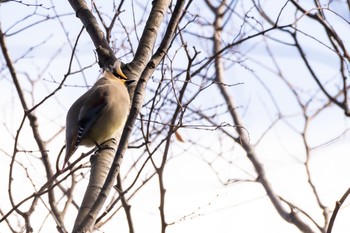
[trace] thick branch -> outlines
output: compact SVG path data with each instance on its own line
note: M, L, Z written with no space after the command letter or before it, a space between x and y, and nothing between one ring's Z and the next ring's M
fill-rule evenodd
M142 106L147 82L163 58L169 46L181 15L181 11L179 11L177 16L174 13L169 24L166 35L157 51L153 56L151 60L146 67L144 67L141 77L137 84L133 99L131 110L129 116L116 152L112 166L109 170L109 173L99 194L95 199L96 200L91 207L88 214L77 227L74 232L84 232L84 230L91 229L91 227L94 223L95 217L102 207L117 175L119 171L123 156L127 148L129 138L131 134L137 116L138 116ZM164 15L170 1L155 1L150 15L155 14ZM157 22L153 25L158 25L158 29L153 27L156 33L143 33L143 36L149 36L156 37L159 29L160 23L163 19L163 17L157 17ZM154 42L157 38L151 38L145 39L141 38L141 41L147 41L150 50L145 53L150 53L153 48ZM149 20L156 20L150 16ZM140 46L145 46L145 44L140 44ZM185 1L178 1L181 3ZM151 24L149 21L147 25ZM146 57L142 58L146 60Z
M69 0L72 7L76 13L76 16L80 19L94 44L98 55L99 60L99 64L101 68L106 67L109 65L113 65L116 59L116 58L106 39L104 34L99 25L95 17L90 10L84 0Z
M99 211L91 211L92 207L98 198L101 193L101 189L111 167L115 152L114 148L118 147L117 146L117 140L110 140L101 146L109 149L103 149L91 156L91 163L92 165L90 173L90 178L89 183L87 188L81 205L79 209L78 215L75 221L73 232L92 232L94 223L97 217ZM106 198L110 191L111 187L107 187L109 188L103 193ZM84 224L84 219L88 219L93 224Z
M166 10L169 6L170 2L169 0L165 0L161 1L154 1L153 6L151 12L147 21L134 58L132 62L130 63L130 67L133 73L138 74L137 78L139 77L151 57L154 46L160 26L166 12Z

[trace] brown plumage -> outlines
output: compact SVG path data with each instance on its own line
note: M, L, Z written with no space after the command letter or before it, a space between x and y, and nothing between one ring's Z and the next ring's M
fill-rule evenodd
M107 140L115 137L123 128L129 111L130 103L129 95L126 86L130 82L122 72L120 68L120 62L118 61L114 64L113 71L115 72L105 71L100 79L89 90L73 103L67 114L66 121L66 153L64 163L64 167L69 159L76 150L78 146L83 145L89 147L99 145Z

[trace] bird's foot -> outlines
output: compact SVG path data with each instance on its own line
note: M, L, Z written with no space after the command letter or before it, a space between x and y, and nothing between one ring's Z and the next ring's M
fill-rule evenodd
M115 148L111 146L110 147L108 142L110 142L110 141L114 143L114 144L116 143L116 139L115 138L111 138L109 139L108 139L100 144L99 144L96 142L95 142L97 149L95 153L97 153L101 151L106 149L110 149L114 150Z

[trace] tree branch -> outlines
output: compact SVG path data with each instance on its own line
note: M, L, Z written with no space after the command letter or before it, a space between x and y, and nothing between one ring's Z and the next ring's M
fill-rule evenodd
M137 117L141 109L145 92L147 82L164 56L169 46L176 29L182 13L181 9L184 3L184 0L179 0L175 9L178 9L177 14L173 14L162 42L156 52L148 63L145 68L145 63L136 58L134 63L130 64L130 67L141 66L135 70L140 70L144 69L135 89L131 110L118 146L118 149L115 155L112 166L109 170L109 173L99 194L95 199L87 215L83 219L83 220L74 227L74 232L83 232L91 228L95 221L95 217L102 207L112 186L116 176L119 172L123 156L127 148L128 142L130 136ZM139 47L145 46L145 50L141 48L138 49L138 54L144 58L142 59L148 59L149 55L153 48L160 25L166 10L168 8L170 1L155 1L150 16L146 25L148 25L145 30L142 37L153 37L151 38L141 38L142 43L140 43ZM100 155L96 158L103 157L103 156ZM153 14L158 16L154 18ZM152 28L151 33L150 28Z
M215 69L216 79L221 94L228 106L228 111L231 116L236 127L237 132L239 136L239 143L245 151L248 158L254 166L255 170L258 175L257 181L261 183L265 190L270 200L281 217L288 222L292 223L304 232L311 233L313 232L311 228L305 223L300 218L297 214L292 211L290 213L286 211L281 202L279 198L275 193L267 179L264 169L257 157L254 146L250 143L249 138L245 129L242 121L236 109L236 107L232 97L230 96L227 87L220 84L224 82L224 69L222 60L220 54L214 58L215 65ZM215 14L214 27L215 29L213 38L214 48L214 53L218 53L221 49L221 38L223 14L220 12L223 12L225 6L221 5L212 12Z
M32 111L30 111L24 97L24 94L21 86L18 80L17 74L14 66L12 62L6 46L5 40L5 36L0 27L0 44L5 60L6 60L6 64L9 70L13 81L23 109L27 118L28 118L32 131L32 133L39 149L46 173L47 179L50 180L53 175L53 173L45 144L41 137L41 135L38 129L38 123L37 118ZM65 232L64 222L62 216L57 207L57 204L54 192L51 188L48 193L49 202L56 221L60 228ZM14 153L17 153L16 147Z
M338 201L337 201L332 215L328 226L327 233L331 233L333 228L334 223L339 210L340 210L340 208L350 194L350 187L343 195L341 199Z
M103 68L113 64L117 59L114 54L107 41L104 34L99 25L95 17L87 6L85 0L68 0L72 7L76 13L76 16L80 19L94 44L98 55L98 62L100 67Z

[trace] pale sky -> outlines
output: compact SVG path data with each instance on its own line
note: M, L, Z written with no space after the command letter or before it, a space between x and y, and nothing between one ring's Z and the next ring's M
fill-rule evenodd
M194 232L281 232L296 233L300 232L296 227L285 222L276 212L260 184L252 182L243 182L226 185L220 183L218 177L225 179L254 179L256 175L241 148L227 139L218 142L218 133L213 130L196 130L189 127L180 130L184 143L173 140L171 151L171 159L165 169L166 201L166 217L168 223L174 223L167 228L167 233ZM287 87L262 65L271 66L264 44L257 44L253 41L239 47L247 60L226 70L227 83L243 83L230 88L230 93L235 99L252 142L255 143L278 116L269 94L273 95L286 120L277 122L256 147L257 154L276 193L304 210L322 226L323 218L307 182L305 168L305 153L301 139L294 130L300 131L304 125L300 110ZM12 36L6 40L9 50L18 72L29 104L36 104L56 87L66 73L71 50L66 37L73 43L82 26L66 1L52 1L58 14L68 14L61 17L66 33L58 20L49 20ZM311 176L320 194L323 203L332 211L335 203L350 186L349 152L349 120L337 106L331 106L311 122L308 138L312 147L322 146L312 151L310 162ZM99 75L98 65L94 64L95 58L93 45L85 32L78 48L77 55L82 66L94 65L83 73L69 76L65 87L36 111L40 123L39 128L45 140L51 137L64 126L66 113L71 104L87 89L85 81L91 86ZM0 105L2 112L0 130L1 145L0 186L1 211L7 212L11 207L8 197L8 171L16 132L24 115L10 77L1 56L0 78ZM153 179L130 201L136 232L160 232L159 209L159 191L157 180ZM273 51L286 77L296 83L305 93L305 99L317 89L294 49L271 43ZM337 60L328 59L329 51L321 48L311 39L307 43L307 55L318 68L317 72L327 77L336 77L338 70ZM0 5L0 25L4 31L34 9L20 4L5 3ZM37 186L45 181L41 163L37 158L39 153L17 153L18 158L27 168ZM21 190L16 197L16 203L34 192L23 168L14 174L13 190ZM101 232L129 232L123 209L104 227ZM213 85L194 102L194 106L211 106L223 100L217 95L217 88ZM349 219L350 213L347 202L338 214L333 233L350 231ZM22 149L36 150L27 121L19 140ZM37 14L43 15L30 18L18 24L6 33L12 33L54 11L38 7ZM140 155L138 150L128 150L121 169L121 174L125 174ZM64 131L47 145L51 156L55 157L64 143ZM35 228L45 219L47 211L40 202L43 212L37 210L31 219ZM79 182L75 201L80 204L88 179ZM72 208L66 218L68 230L72 227L77 212ZM271 93L263 88L247 67L254 67L254 73L272 89ZM133 22L126 20L131 8L128 2L125 6L125 13L121 15L122 21L132 26ZM50 218L41 232L55 232L54 222ZM318 33L318 29L301 20L300 24L308 31ZM293 14L287 6L280 22L289 22L289 16ZM141 174L139 182L149 176L152 172L150 164ZM137 173L134 169L125 181L124 187L128 187ZM126 62L130 62L131 54L124 56L121 48L116 55ZM143 16L142 8L135 3L137 20ZM344 34L349 32L349 24L339 21L339 28L344 28ZM219 122L233 123L229 116L219 116ZM270 6L272 16L278 14L280 6ZM26 75L32 79L38 77L33 91ZM203 5L199 15L210 21L210 17L206 18L206 9ZM322 101L314 101L309 109L317 109ZM193 40L188 40L188 46L204 46ZM9 232L6 224L0 223L0 232ZM190 141L210 147L211 151L201 146L193 147ZM210 168L207 162L217 157L220 152L222 156L215 160ZM161 149L154 157L157 162L162 154ZM75 60L73 67L74 72L80 68ZM270 35L277 38L283 34L275 32ZM138 46L133 33L133 48ZM16 6L16 14L11 10L9 6ZM182 63L181 58L176 58L180 67ZM149 85L157 85L156 81L151 80ZM25 52L36 46L30 53ZM44 67L53 59L49 67ZM155 72L155 80L160 76ZM334 22L340 19L334 16ZM81 147L80 152L87 150ZM17 62L25 54L25 58ZM37 227L34 232L39 232Z

